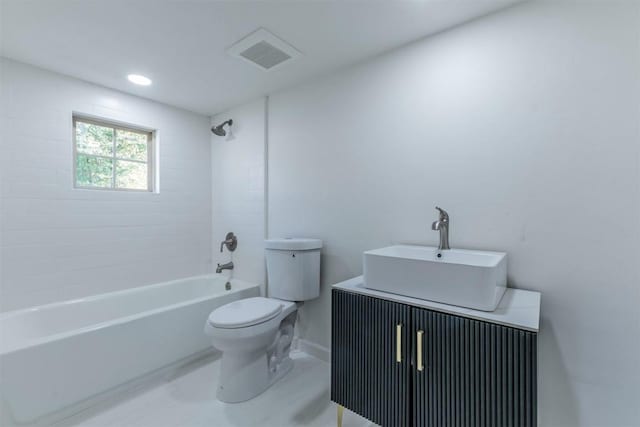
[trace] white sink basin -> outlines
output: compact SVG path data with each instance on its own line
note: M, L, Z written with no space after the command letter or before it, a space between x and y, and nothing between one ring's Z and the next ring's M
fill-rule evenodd
M434 247L398 245L364 252L364 286L371 289L485 311L494 311L506 289L507 253L456 249L439 251ZM439 259L438 253L442 254Z

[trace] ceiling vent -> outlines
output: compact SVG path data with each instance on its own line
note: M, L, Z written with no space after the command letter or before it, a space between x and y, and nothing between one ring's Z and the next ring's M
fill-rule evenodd
M302 55L298 50L286 42L264 29L259 29L241 40L229 48L227 51L230 55L244 60L258 67L264 71L270 71L279 67Z

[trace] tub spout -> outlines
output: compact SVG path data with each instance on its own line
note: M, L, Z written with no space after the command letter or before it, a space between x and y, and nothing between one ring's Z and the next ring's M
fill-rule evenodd
M234 266L233 262L229 262L225 264L217 264L216 273L220 273L224 270L233 270Z

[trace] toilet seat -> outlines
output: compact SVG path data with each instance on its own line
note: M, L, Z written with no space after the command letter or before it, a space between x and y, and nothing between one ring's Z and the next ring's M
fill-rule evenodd
M265 322L277 316L282 312L283 306L282 302L275 299L260 297L253 297L239 300L229 303L218 308L211 313L208 319L209 324L215 328L230 329L244 328Z

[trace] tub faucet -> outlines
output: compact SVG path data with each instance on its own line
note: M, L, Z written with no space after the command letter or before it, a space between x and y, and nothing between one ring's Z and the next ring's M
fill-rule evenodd
M233 262L229 262L225 264L217 264L216 273L220 273L224 270L233 270L234 267Z
M432 230L439 231L439 235L440 239L439 243L438 250L446 250L450 249L449 242L449 235L448 237L449 229L449 217L448 213L439 207L436 206L436 208L439 212L439 219L432 223Z

